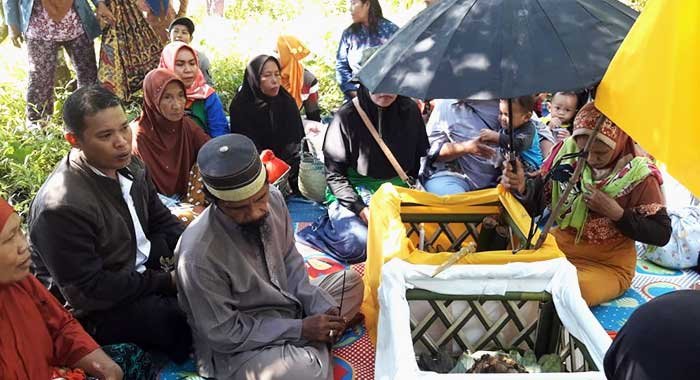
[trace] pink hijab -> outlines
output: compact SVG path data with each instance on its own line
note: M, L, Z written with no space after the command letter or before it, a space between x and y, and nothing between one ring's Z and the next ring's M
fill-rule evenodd
M188 49L191 51L195 58L197 66L199 67L199 60L197 51L190 46L182 42L176 41L177 42L172 42L165 46L161 54L159 68L165 68L175 73L175 62L178 52L183 48ZM207 98L215 92L215 89L207 84L203 74L199 68L197 68L197 70L193 84L188 88L186 88L187 106L188 108L195 100L202 100Z

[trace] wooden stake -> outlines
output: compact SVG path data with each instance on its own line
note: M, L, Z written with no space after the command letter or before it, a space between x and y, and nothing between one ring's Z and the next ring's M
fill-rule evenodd
M578 157L575 170L558 202L552 210L546 223L534 248L535 250L541 247L560 212L572 189L579 179L585 164L586 156L583 155ZM602 126L605 120L605 116L601 115L598 119L595 127L593 131L590 135L583 150L584 152L588 152L591 146Z

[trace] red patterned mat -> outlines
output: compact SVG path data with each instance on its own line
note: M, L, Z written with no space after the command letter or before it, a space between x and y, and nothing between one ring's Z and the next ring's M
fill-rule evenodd
M375 349L366 332L366 328L362 323L347 331L335 345L333 350L334 380L374 380ZM310 278L314 278L334 273L343 269L345 266L329 256L315 249L297 242L297 248L304 258ZM350 266L359 273L364 275L364 263ZM310 223L297 223L297 230L304 227Z

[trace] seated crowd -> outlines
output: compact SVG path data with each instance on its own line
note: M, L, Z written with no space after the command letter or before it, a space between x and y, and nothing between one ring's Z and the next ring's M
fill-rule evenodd
M350 269L310 281L296 244L299 239L346 263L365 262L371 196L384 183L407 187L421 183L426 191L445 196L501 185L523 203L533 218L561 199L566 182L547 181L560 164L572 164L598 122L604 125L586 154L582 174L552 232L560 249L577 269L582 296L592 306L617 297L630 287L636 264L635 241L664 246L671 236L671 223L665 208L659 172L628 135L576 92L555 92L548 103L550 114L538 114L537 95L497 100L437 99L426 125L416 100L395 94L375 93L350 79L362 62L362 49L383 43L397 28L383 17L377 0L352 1L353 25L344 31L338 52L338 79L347 101L336 111L328 127L322 147L327 183L327 215L295 235L283 193L272 182L259 154L268 149L289 165L289 189L299 196L300 147L305 136L304 120L321 121L316 79L300 62L310 51L293 36L280 36L276 48L278 56L258 55L247 64L242 86L230 104L228 116L208 74L208 59L189 45L195 26L188 18L177 18L169 27L171 41L162 51L160 65L144 77L142 114L130 124L120 98L99 85L81 85L63 105L65 136L72 149L57 165L34 198L28 218L29 243L20 230L20 220L5 201L0 200L0 297L3 301L0 329L0 371L21 379L47 379L56 371L76 371L102 379L151 378L167 359L180 364L194 355L201 376L223 379L330 379L333 372L329 346L362 317L358 312L364 294L361 275ZM164 203L192 202L198 200L195 220L186 226Z

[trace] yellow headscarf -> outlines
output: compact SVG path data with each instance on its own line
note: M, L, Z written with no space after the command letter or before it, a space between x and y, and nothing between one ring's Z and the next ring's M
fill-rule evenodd
M299 61L311 53L304 44L295 37L288 35L280 35L277 41L277 48L280 58L280 62L282 66L282 73L281 84L291 95L294 99L298 108L301 108L302 102L301 94L303 85L304 70L303 66Z

